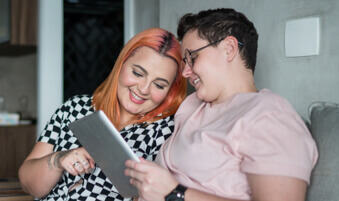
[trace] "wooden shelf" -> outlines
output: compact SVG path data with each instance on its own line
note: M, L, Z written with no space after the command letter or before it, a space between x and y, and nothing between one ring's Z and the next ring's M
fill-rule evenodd
M5 44L1 44L0 47L0 55L3 56L18 56L25 55L29 54L36 53L37 49L37 47L35 46L30 46L14 45L7 43Z
M33 199L34 198L23 191L19 182L0 182L0 201L32 201Z
M2 161L0 164L0 179L7 179L9 180L18 179L18 171L20 167L24 160L31 151L35 143L36 139L36 125L20 125L16 126L0 126L0 161Z
M16 45L26 45L33 46L37 44L37 0L11 0L10 4L11 10L11 44Z
M33 197L29 195L13 195L9 196L0 196L0 201L33 201Z
M0 44L0 56L18 56L22 55L36 52L37 40L37 24L38 0L10 0L10 25L6 28L10 29L10 34L9 41Z

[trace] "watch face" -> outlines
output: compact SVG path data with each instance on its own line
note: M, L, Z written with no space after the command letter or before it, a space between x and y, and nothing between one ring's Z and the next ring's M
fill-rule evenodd
M173 193L171 194L166 197L166 201L184 201L184 199L183 199L181 194L179 193Z

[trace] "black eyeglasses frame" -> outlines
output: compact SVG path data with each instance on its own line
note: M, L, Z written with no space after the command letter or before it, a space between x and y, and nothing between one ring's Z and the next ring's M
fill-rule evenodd
M188 65L192 68L194 64L193 61L192 54L193 54L203 49L216 44L216 43L220 42L226 38L221 38L223 39L218 40L207 45L197 49L193 51L189 51L188 49L185 49L185 57L182 59L184 63L188 63ZM239 45L243 45L243 43L239 41L238 42ZM190 60L188 60L187 55L188 54L190 58Z

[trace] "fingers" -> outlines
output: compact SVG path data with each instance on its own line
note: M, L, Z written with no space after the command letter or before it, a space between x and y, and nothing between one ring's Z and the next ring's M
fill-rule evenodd
M76 170L79 175L86 173L85 172L85 170L81 162L77 161L73 164L74 169Z
M81 175L85 173L90 173L95 167L95 162L85 149L82 147L83 148L79 148L67 151L66 154L64 154L62 159L60 159L62 165L66 171L75 176L77 175Z
M140 197L149 200L162 200L178 183L168 170L167 170L152 162L144 160L145 159L140 159L140 163L132 160L128 160L125 164L127 168L125 171L125 175L130 177L130 183L135 186L136 186L139 192Z
M90 155L85 149L85 147L84 149L83 147L78 149L81 151L88 163L90 168L94 169L95 167L95 163L93 159ZM86 161L81 161L84 162L86 163ZM85 166L87 166L86 164Z
M126 176L131 177L130 183L134 185L136 181L132 183L132 179L133 180L143 181L144 175L144 173L141 173L132 169L126 169L124 173L125 175Z
M140 158L140 163L132 160L127 160L125 163L125 164L127 168L124 173L126 174L124 175L131 177L130 183L138 187L138 181L136 180L142 181L144 177L145 173L148 173L144 170L146 170L146 164L141 164L144 163L144 159L143 161L141 156Z
M155 166L158 166L155 163L148 161L141 157L140 158L139 157L140 161L141 162L139 162L132 160L127 160L125 163L126 167L131 168L129 169L133 169L140 172L144 172L144 173L148 172L149 169Z
M88 173L91 171L91 166L89 161L85 156L85 155L80 153L80 154L77 152L75 153L78 158L77 159L77 160L73 165L75 169L76 169L79 174Z
M146 160L141 157L140 158L140 162L138 162L131 160L126 161L125 166L126 164L127 169L125 171L125 175L130 177L132 178L131 182L134 186L135 183L136 185L138 181L143 182L151 183L152 181L153 174L151 173L154 172L156 169L157 171L158 166L154 163Z
M74 168L75 163L73 164L69 164L67 168L66 167L66 171L73 175L73 176L77 176L79 174L75 168L75 166Z

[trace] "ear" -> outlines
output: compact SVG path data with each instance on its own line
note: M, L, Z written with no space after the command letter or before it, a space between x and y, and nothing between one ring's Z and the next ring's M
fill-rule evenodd
M231 62L238 54L239 51L238 46L238 41L235 37L231 36L227 36L222 42L225 44L223 45L227 59L227 62Z

